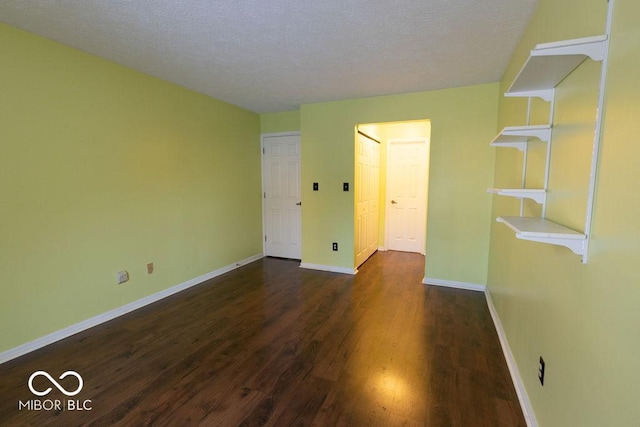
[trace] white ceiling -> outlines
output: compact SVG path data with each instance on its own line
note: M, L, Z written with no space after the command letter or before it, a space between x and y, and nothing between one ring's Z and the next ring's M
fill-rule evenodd
M302 104L454 87L498 81L537 4L537 0L177 0L0 0L0 21L35 33L256 112L272 112L296 109Z

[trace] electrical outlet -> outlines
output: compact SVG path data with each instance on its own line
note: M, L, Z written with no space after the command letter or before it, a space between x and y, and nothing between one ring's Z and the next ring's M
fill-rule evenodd
M338 244L337 242L333 242L332 245L332 250L334 251L338 251Z
M117 274L117 284L121 284L127 282L129 279L129 275L127 271L125 270L121 271L120 270Z
M148 274L152 274L154 271L154 263L152 262L153 263L148 263L147 266L147 270Z
M538 376L539 380L542 386L544 386L545 366L545 362L541 355L539 359Z
M314 182L313 185L313 191L318 191L319 189L319 184L316 182Z
M346 182L344 183L343 184L343 191L348 192L349 190L349 184L350 183Z

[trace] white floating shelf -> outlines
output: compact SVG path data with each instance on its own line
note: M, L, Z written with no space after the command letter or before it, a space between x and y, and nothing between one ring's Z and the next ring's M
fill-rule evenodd
M604 57L605 45L607 39L606 35L535 45L535 49L531 51L530 56L504 96L537 96L551 102L553 96L553 90L559 83L588 57L595 61L602 61Z
M527 142L531 139L536 138L544 142L548 142L551 136L551 125L529 125L527 126L521 126L505 127L494 139L490 144L490 146L503 147L509 147L516 148L521 151L525 151Z
M518 239L563 246L568 248L578 255L584 255L584 245L586 241L586 235L565 227L543 218L533 217L498 217L497 221L505 224L515 232Z
M543 189L509 189L493 188L489 188L487 192L503 196L508 196L518 198L528 198L533 200L539 204L544 204L546 200L546 191Z

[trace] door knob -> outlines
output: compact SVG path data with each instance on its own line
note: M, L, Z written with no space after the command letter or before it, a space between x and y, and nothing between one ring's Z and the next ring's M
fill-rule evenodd
M398 203L394 200L391 200L391 204L396 204Z
M302 202L297 202L296 204L297 206L301 206Z

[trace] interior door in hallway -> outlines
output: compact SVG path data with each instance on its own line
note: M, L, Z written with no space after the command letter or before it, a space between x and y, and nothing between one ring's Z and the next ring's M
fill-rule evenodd
M284 135L263 136L263 190L264 206L263 214L265 241L264 245L265 255L296 259L301 259L301 206L300 165L300 134L287 134Z
M426 215L427 195L427 177L428 149L426 140L390 140L388 145L387 180L387 211L388 249L425 254Z
M375 141L358 133L356 143L356 176L355 189L356 209L355 261L356 268L366 261L377 249L378 245L380 175L380 145Z

